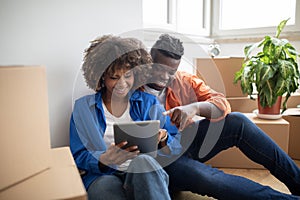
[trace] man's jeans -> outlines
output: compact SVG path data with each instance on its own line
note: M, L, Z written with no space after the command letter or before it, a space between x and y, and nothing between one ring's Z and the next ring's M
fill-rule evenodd
M182 134L184 145L188 145L189 141L193 141L186 153L170 165L164 168L169 175L171 191L176 190L185 190L204 195L211 196L218 199L252 199L300 199L300 170L290 157L260 129L251 121L241 113L234 112L226 116L224 120L217 122L211 122L207 119L199 121L198 130L193 127L187 128ZM283 194L269 187L261 185L248 179L238 176L226 174L219 170L203 163L213 157L221 151L234 146L238 147L249 159L262 165L287 186L293 195Z
M168 175L156 161L151 157L147 155L140 155L132 160L128 168L128 173L121 172L117 172L114 174L101 176L92 183L88 189L88 199L91 200L124 200L128 199L145 200L154 200L158 199L163 200L170 200L168 189Z

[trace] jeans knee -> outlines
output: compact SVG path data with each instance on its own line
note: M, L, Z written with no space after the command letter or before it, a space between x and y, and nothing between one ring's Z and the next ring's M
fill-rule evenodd
M141 154L139 155L133 159L133 162L142 163L146 163L153 162L154 159L150 156L146 154Z
M249 120L243 113L237 112L231 112L233 113L229 113L226 117L226 120L230 122L231 123L243 123Z
M155 171L159 169L161 169L161 167L157 161L152 157L148 155L144 154L140 154L142 155L139 155L131 161L131 162L128 169L129 172L139 172L139 173Z

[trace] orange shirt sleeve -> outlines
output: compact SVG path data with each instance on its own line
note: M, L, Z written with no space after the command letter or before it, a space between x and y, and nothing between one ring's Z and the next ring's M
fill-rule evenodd
M184 72L177 71L175 80L174 79L167 92L166 107L167 110L176 106L182 105L186 105L191 103L204 101L209 102L213 104L219 108L223 113L222 117L212 120L219 120L225 117L229 113L231 112L231 107L224 94L215 91L205 84L203 80L194 75Z

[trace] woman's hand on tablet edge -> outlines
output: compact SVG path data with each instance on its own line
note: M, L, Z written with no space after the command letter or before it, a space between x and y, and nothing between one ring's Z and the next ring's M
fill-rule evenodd
M100 155L99 161L103 164L108 166L114 164L119 165L125 162L126 160L131 159L137 156L140 152L137 146L132 146L125 148L127 149L121 149L127 144L127 140L116 145L113 143L109 146L106 152Z

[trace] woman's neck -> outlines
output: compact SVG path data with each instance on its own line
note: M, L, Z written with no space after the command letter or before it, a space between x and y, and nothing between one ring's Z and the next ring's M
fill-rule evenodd
M118 117L122 116L126 109L127 109L128 101L127 97L123 98L112 98L111 95L103 94L102 97L102 99L107 109L110 113L116 117Z

